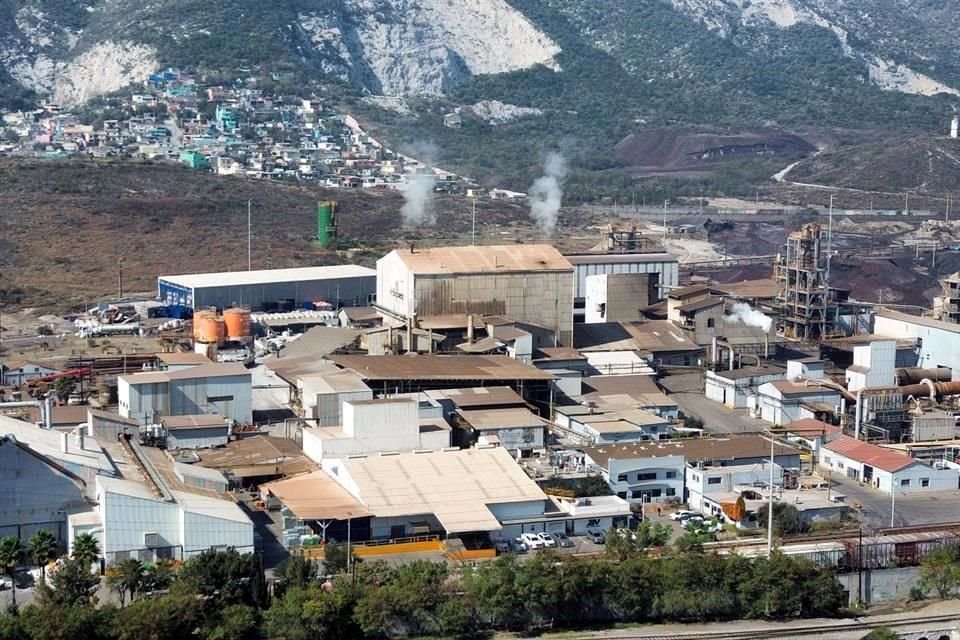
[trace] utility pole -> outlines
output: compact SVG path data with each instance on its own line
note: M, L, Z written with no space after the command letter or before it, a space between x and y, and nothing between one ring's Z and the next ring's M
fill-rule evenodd
M945 221L949 223L950 217L950 211L952 196L948 194L947 199L945 217Z
M668 200L664 200L663 209L663 242L664 248L666 247L667 231L667 212Z
M768 512L767 535L767 557L771 558L773 549L773 518L774 502L773 495L774 491L773 487L774 483L774 458L775 454L774 447L774 439L772 434L770 438L771 445L770 466L769 483L768 487L769 493Z
M904 215L909 215L910 212L909 207L909 192L904 193L905 199Z
M252 201L248 199L247 206L247 219L248 243L247 249L248 267L248 271L252 271Z
M896 483L896 479L895 475L891 474L891 507L890 526L892 529L895 525L895 505Z
M829 290L832 253L832 225L834 201L835 194L831 194L829 202L828 227L827 250L827 261L826 284Z

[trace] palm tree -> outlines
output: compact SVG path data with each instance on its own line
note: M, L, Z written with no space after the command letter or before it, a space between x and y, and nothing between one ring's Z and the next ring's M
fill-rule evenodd
M16 606L16 592L15 571L23 556L24 550L22 542L16 536L7 536L0 539L0 567L5 575L7 575L11 578L12 596L12 603Z
M125 605L126 595L129 592L131 600L140 592L144 585L145 569L142 563L137 559L129 558L116 565L111 566L107 572L107 585L118 594L121 608Z
M39 530L29 539L28 544L30 554L34 559L39 567L41 572L41 578L45 580L45 570L48 563L56 558L58 543L57 538L50 532L46 530Z
M91 565L100 558L100 553L99 542L91 533L83 533L76 536L73 543L72 557L82 563L88 571Z

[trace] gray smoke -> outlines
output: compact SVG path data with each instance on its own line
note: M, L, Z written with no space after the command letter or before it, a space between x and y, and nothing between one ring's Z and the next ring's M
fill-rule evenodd
M740 302L733 305L730 314L725 317L728 322L740 322L750 327L760 328L766 333L770 331L772 324L772 319L761 311L751 308L749 304Z
M557 153L552 152L547 155L544 165L544 175L536 180L530 188L528 196L530 201L530 215L547 237L551 235L556 225L562 198L562 183L567 175L566 163L563 157Z
M433 190L436 180L433 170L437 155L437 147L430 143L416 143L413 147L411 154L425 165L425 169L413 176L408 177L406 187L403 193L405 202L401 209L401 213L405 224L412 225L433 225L436 221L436 215L433 205Z

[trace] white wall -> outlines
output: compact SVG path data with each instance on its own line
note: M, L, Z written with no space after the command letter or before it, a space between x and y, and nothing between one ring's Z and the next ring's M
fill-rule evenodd
M346 435L357 440L362 451L401 451L419 448L418 402L408 399L399 399L368 402L343 402L343 430Z
M896 339L919 338L921 342L919 349L917 361L910 365L925 368L948 367L954 371L954 380L960 376L960 327L953 325L954 329L949 329L950 325L945 323L945 327L921 325L910 321L884 317L878 314L874 319L875 327L873 333Z
M106 491L101 495L100 510L104 527L104 543L102 553L106 554L122 551L144 549L144 534L150 532L159 534L160 546L180 545L181 517L179 506L175 503L169 503Z
M960 473L953 469L938 469L919 462L892 473L873 467L870 483L874 488L889 495L891 491L891 486L895 487L897 495L935 491L956 490L960 487ZM862 481L864 477L864 467L868 465L821 447L818 459L819 465L832 471Z
M414 313L415 305L414 278L395 250L377 261L376 265L377 277L377 304L405 317L409 317Z
M686 467L685 472L686 490L688 494L688 503L690 508L712 516L704 498L716 494L733 492L735 487L739 485L761 485L765 487L769 484L770 466L766 464L757 464L748 468L738 467L729 468L717 467L698 468L694 467ZM774 486L782 486L783 480L783 468L778 464L774 464Z
M611 460L609 470L603 474L613 492L621 498L639 500L642 493L650 494L650 502L660 502L672 497L683 499L685 458L681 455L668 455L658 457ZM651 474L656 474L652 479L638 479L638 474ZM659 490L660 496L652 495Z
M606 305L607 299L607 274L588 275L585 279L585 323L597 323L606 322L606 314L601 315L600 305Z
M252 522L242 522L214 517L193 511L184 511L182 536L184 552L184 559L211 548L235 547L239 553L252 553L254 549L254 528Z

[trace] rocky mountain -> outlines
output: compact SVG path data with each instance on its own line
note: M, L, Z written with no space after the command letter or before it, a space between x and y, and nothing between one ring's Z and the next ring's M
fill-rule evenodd
M577 109L583 101L616 102L635 119L668 113L682 120L801 121L876 122L882 112L902 125L918 113L944 113L960 95L960 46L954 36L960 26L960 13L941 0L608 0L602 3L573 0L255 0L0 0L0 82L8 96L16 87L71 105L140 81L151 71L169 64L236 74L257 67L338 76L373 94L449 94L476 102L490 99L534 109Z

